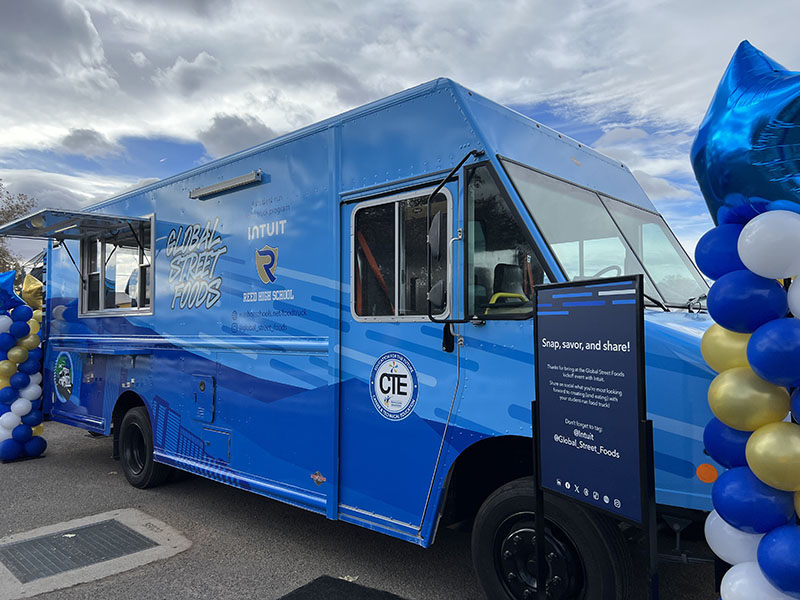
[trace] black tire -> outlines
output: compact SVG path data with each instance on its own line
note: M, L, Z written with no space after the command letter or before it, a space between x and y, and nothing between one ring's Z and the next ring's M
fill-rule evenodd
M633 584L631 555L623 535L612 520L555 497L545 496L546 535L549 576L546 584L550 600L626 600L631 598ZM472 536L473 563L478 578L489 600L536 600L535 494L533 478L525 477L511 482L496 490L482 505L476 516Z
M146 408L141 406L129 409L122 420L120 427L119 450L121 466L125 477L132 486L143 489L154 487L161 484L169 477L171 469L165 465L155 462L153 455L153 438L151 425Z

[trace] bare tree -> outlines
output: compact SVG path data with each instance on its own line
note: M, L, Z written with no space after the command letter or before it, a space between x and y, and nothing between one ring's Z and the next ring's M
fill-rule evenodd
M5 188L0 178L0 224L7 223L30 213L36 205L36 200L22 193L13 194ZM20 257L14 254L10 249L5 238L0 237L0 272L4 272L12 270L17 270L17 276L19 279L22 275L22 271L20 263Z

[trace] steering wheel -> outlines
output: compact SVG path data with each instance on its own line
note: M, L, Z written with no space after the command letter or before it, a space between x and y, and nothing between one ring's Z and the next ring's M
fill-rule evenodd
M602 269L593 275L592 278L598 278L612 270L616 270L616 276L622 276L622 268L617 265L611 265Z

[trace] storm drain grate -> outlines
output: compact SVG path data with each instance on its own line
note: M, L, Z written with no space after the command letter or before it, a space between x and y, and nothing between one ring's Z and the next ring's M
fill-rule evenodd
M112 519L52 534L0 546L0 561L21 583L25 584L35 580L114 559L155 547L157 543L114 519Z

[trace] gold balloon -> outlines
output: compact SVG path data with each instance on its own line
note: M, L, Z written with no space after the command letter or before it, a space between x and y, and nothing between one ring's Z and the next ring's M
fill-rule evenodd
M770 486L785 491L800 491L800 425L784 422L779 422L766 425L753 432L746 446L746 456L749 467L760 480Z
M0 376L0 389L7 388L10 384L9 379L8 377Z
M37 347L41 341L38 335L34 333L21 338L17 341L18 345L23 347L27 349L27 350L31 350Z
M33 309L42 309L42 290L43 286L41 281L27 273L24 280L21 295L22 299Z
M2 360L0 363L0 376L7 378L9 378L17 372L17 364L10 360Z
M43 319L43 311L40 309L38 309L33 311L33 319L41 323Z
M33 434L35 436L41 436L43 432L44 427L42 423L32 428Z
M746 350L751 334L737 333L726 329L717 324L713 324L703 335L701 343L701 352L704 359L709 366L719 373L732 368L749 366L746 355Z
M10 349L7 354L8 359L19 364L26 361L28 357L28 349L20 345L17 345Z
M29 325L30 329L30 334L37 334L40 330L40 322L32 318L26 323Z
M765 425L783 420L790 410L790 397L787 389L772 384L760 378L748 367L737 367L721 372L712 382L708 391L708 401L714 415L725 424L735 429L745 431L753 431Z

